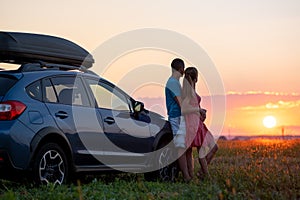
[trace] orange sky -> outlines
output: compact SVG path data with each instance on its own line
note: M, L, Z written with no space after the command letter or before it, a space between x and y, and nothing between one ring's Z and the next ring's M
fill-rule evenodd
M190 1L168 0L157 2L150 1L126 0L122 1L116 0L106 1L100 0L82 1L76 0L72 1L45 1L29 0L25 1L9 0L2 0L0 4L0 30L30 32L54 35L69 39L81 45L91 52L93 52L106 41L118 34L137 29L150 28L167 29L183 35L192 40L204 49L213 62L222 79L227 97L227 111L224 132L255 134L265 134L278 133L277 129L265 129L262 125L262 118L269 113L275 116L280 126L285 125L287 132L296 133L300 124L298 119L300 84L298 69L300 65L300 25L300 1L296 0L277 1L271 0L254 0L250 1L230 0L202 1L194 0ZM94 68L94 70L115 83L120 83L129 73L137 73L136 69L150 68L161 69L161 71L142 73L136 78L131 80L135 90L128 88L130 84L120 86L137 98L154 97L163 98L163 88L159 83L167 79L169 62L176 56L181 56L166 51L141 49L134 52L122 55L110 63L104 74L99 63ZM203 96L211 95L204 74L201 75L197 90ZM137 84L143 81L143 76L157 81L153 86ZM190 63L186 60L186 65L195 65ZM209 107L208 103L204 102L205 106ZM201 66L197 66L201 73ZM117 49L109 49L113 52ZM157 104L155 108L161 107ZM251 95L249 91L254 91Z

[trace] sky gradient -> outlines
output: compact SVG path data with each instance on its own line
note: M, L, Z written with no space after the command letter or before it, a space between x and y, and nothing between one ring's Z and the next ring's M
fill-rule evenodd
M298 119L300 84L298 69L300 65L300 0L254 0L250 1L240 0L192 1L167 0L163 1L129 0L120 0L104 1L100 0L80 1L73 1L59 0L45 1L29 0L25 1L9 0L1 0L0 5L0 30L40 33L59 36L75 42L92 52L101 44L114 36L124 32L142 28L154 28L171 30L184 35L194 41L203 48L214 63L223 81L227 97L227 116L225 122L224 132L239 132L251 134L277 132L281 131L265 129L262 125L263 117L268 114L275 115L279 123L279 127L284 126L294 128L290 133L296 134L300 123ZM138 66L151 64L169 66L171 59L176 55L166 52L146 50L125 55L111 63L112 68L103 75L116 84L121 78L123 74ZM140 98L152 97L163 98L163 90L161 86L156 86L135 92L135 97ZM202 96L209 96L209 92L201 78L199 82L198 91ZM188 61L186 65L194 65ZM204 102L204 107L210 105ZM256 116L250 113L257 112ZM97 68L93 69L97 72Z

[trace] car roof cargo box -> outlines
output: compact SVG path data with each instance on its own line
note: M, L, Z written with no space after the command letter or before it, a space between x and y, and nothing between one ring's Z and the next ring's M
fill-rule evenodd
M20 64L36 62L42 61L43 62L81 66L88 68L92 67L94 60L91 54L83 48L72 42L62 38L52 36L37 34L28 33L12 32L0 32L0 62L13 63Z

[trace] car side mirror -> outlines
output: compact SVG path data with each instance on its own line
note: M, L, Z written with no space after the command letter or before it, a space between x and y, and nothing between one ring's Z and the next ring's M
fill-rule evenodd
M142 102L136 101L134 104L134 112L137 113L138 113L144 110L144 104Z

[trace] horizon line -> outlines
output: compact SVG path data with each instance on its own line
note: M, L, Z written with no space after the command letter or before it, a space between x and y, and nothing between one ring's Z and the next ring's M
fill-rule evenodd
M290 93L286 92L280 92L264 91L266 92L260 91L252 91L242 92L232 91L228 91L225 95L225 96L236 95L242 96L245 95L258 95L275 96L285 96L300 97L300 93L294 92ZM149 96L146 96L142 97L140 96L135 98L142 98L157 99L165 97L163 96L157 96L153 97ZM209 95L205 94L207 95L202 95L202 97L220 96L223 96L223 94L215 94Z

